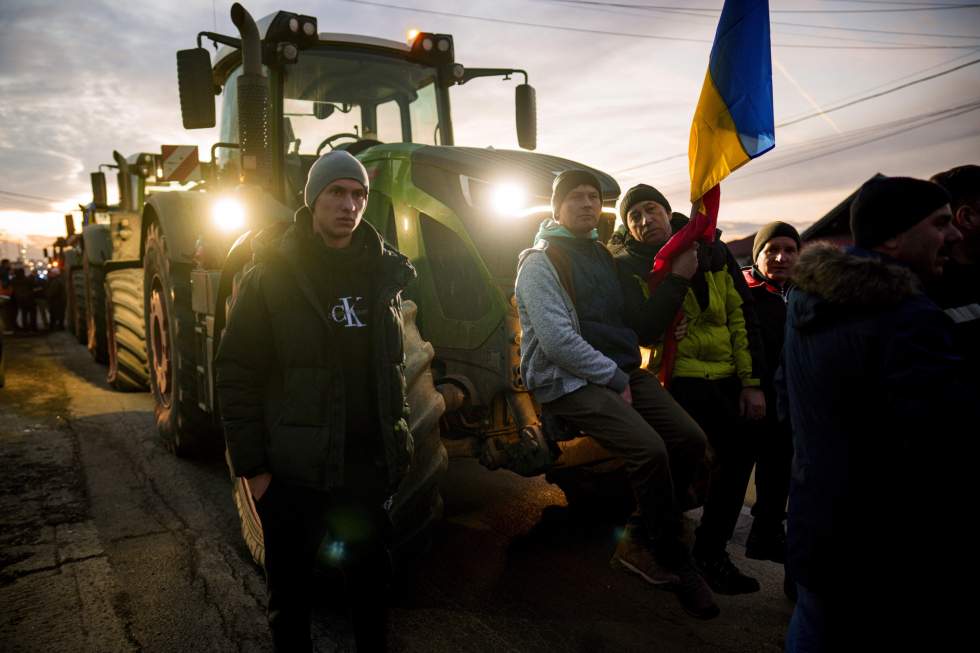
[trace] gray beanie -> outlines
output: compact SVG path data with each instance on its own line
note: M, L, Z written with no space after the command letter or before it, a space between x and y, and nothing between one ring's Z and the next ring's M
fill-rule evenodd
M366 193L369 189L369 181L367 171L361 162L349 153L342 150L335 150L322 156L311 166L304 192L305 205L311 209L320 193L331 183L339 179L349 179L360 182L364 187Z

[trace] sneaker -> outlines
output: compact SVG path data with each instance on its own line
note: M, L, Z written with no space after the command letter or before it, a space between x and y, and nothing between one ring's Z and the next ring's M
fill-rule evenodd
M620 568L639 576L649 583L658 586L678 583L681 579L677 574L670 570L657 559L650 547L628 536L624 536L620 541L610 563L613 568Z
M714 601L712 592L708 584L692 563L688 562L677 566L675 570L679 577L679 582L669 586L676 594L683 609L690 615L699 619L711 619L717 617L720 613L720 609Z
M786 535L780 523L774 528L755 527L758 522L754 522L746 543L746 558L772 561L784 565L786 557Z
M709 559L697 558L696 565L712 590L718 594L732 595L752 593L760 591L760 586L757 580L742 573L731 560L727 552L722 552L722 554Z

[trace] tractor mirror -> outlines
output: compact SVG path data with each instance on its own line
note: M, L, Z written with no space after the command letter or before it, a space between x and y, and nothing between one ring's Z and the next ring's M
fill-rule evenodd
M105 174L102 172L93 172L91 175L91 181L93 196L93 203L97 208L102 209L107 208L107 195Z
M313 107L313 116L319 120L323 120L331 116L334 112L336 107L332 104L328 102L314 102Z
M527 84L521 84L516 87L515 93L516 115L516 122L518 142L520 147L527 150L536 150L536 100L535 89Z
M183 126L187 129L208 128L215 126L215 89L209 52L203 47L177 51L178 83Z

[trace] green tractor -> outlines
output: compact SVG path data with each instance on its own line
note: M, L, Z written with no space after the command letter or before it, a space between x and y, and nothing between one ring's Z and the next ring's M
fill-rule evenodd
M151 390L156 401L157 426L165 443L178 455L189 455L221 440L214 390L213 359L242 274L250 264L252 237L287 225L300 205L308 169L324 150L342 148L359 157L369 171L372 186L365 218L412 260L420 275L406 293L406 368L416 450L414 470L396 496L392 517L397 531L406 538L440 514L439 484L449 456L476 456L488 469L506 468L528 477L546 472L566 489L585 472L602 471L617 463L587 436L556 442L543 434L538 408L518 376L520 330L513 298L517 254L528 246L547 208L552 180L561 171L585 165L534 152L455 147L448 89L480 77L523 75L526 83L516 86L517 132L522 149L536 149L535 96L523 70L466 68L455 61L451 35L420 33L408 44L362 36L318 33L315 18L281 11L255 22L238 3L230 11L240 37L201 32L197 48L178 52L178 78L184 127L191 129L215 126L215 93L222 94L220 141L212 147L212 163L205 181L184 192L153 193L144 205L139 242L144 274L144 303ZM234 492L245 536L256 560L262 557L261 532L246 482L236 479ZM592 170L602 182L607 234L619 188L609 175ZM201 44L202 37L224 45L213 61Z
M93 201L82 207L82 230L78 241L74 271L71 277L73 305L76 325L84 321L84 328L76 327L76 334L81 342L86 344L94 360L108 365L107 382L117 390L129 391L146 390L148 382L143 312L142 265L139 242L141 209L153 183L157 183L158 155L140 152L127 158L113 151L114 164L103 164L98 171L91 174ZM101 168L111 168L117 171L119 202L113 206L107 203L106 177Z

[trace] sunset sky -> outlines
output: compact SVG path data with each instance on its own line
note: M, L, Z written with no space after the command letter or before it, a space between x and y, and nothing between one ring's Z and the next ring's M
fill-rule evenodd
M803 227L817 219L875 172L924 177L962 163L980 163L980 62L980 17L980 3L918 2L771 0L775 110L777 125L933 75L937 78L777 129L775 150L748 164L723 183L720 221L728 239L750 233L765 222L779 218ZM349 32L403 41L410 28L454 34L457 60L467 66L526 68L538 99L538 151L570 158L612 173L624 188L641 181L658 186L678 210L689 210L686 151L691 120L703 79L722 0L459 0L450 3L433 0L296 0L291 4L259 0L243 3L256 18L280 9L316 15L322 32ZM206 153L218 130L185 131L180 124L174 51L192 47L198 30L235 34L228 15L231 2L206 0L185 2L0 0L0 238L27 234L58 235L64 232L63 212L90 199L88 173L111 158L111 152L159 151L160 144L199 144ZM513 83L485 78L452 90L457 144L515 149Z

